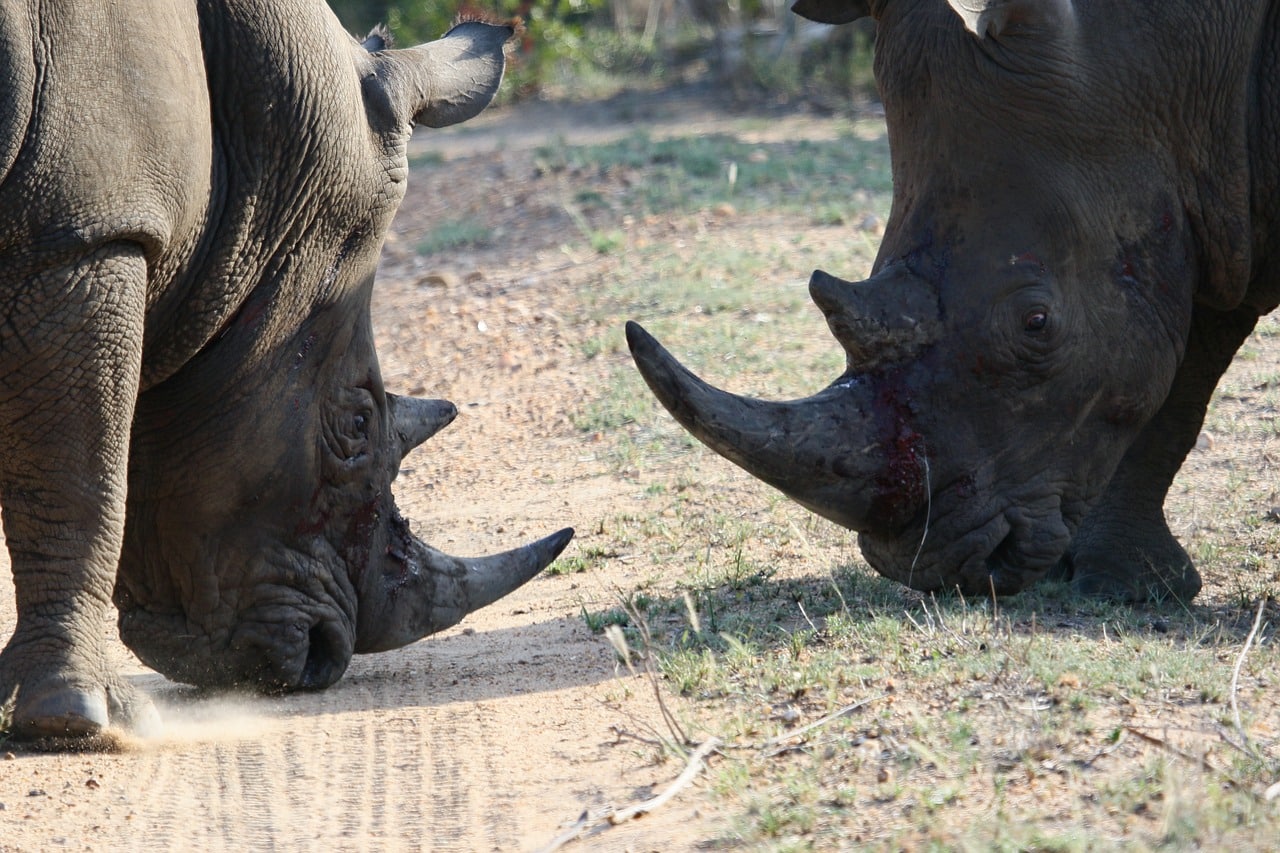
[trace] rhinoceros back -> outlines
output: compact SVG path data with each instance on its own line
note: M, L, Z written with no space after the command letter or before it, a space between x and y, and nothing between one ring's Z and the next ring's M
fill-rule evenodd
M209 164L208 104L194 6L180 2L116 4L99 0L57 0L19 9L12 0L1 0L0 35L5 86L0 97L0 165L7 166L0 192L0 230L9 251L16 251L38 268L45 259L74 257L111 242L123 241L139 244L149 264L149 280L162 281L164 266L177 267L174 257L195 243L208 194Z

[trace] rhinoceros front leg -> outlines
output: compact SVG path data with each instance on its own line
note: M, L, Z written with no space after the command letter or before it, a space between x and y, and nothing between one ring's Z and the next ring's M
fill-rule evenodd
M1245 307L1222 313L1199 307L1194 313L1186 353L1165 403L1127 452L1098 504L1085 517L1063 562L1077 593L1134 602L1176 599L1188 601L1200 591L1201 579L1189 556L1170 531L1162 508L1175 474L1197 439L1211 395L1236 351L1257 323L1258 313Z
M117 674L106 653L112 590L124 525L126 470L130 426L139 380L147 266L136 244L113 244L78 262L22 274L9 265L0 284L6 299L7 322L0 329L0 504L16 589L17 626L0 656L0 703L11 705L10 731L17 736L80 736L94 734L111 722L134 728L153 722L155 709Z

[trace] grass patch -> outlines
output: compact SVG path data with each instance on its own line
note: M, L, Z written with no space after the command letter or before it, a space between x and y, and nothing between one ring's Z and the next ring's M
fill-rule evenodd
M598 546L589 546L577 549L575 553L558 558L543 572L548 575L560 575L584 573L600 567L610 559L618 555Z
M882 134L867 134L862 126L851 125L838 140L822 142L806 140L783 143L747 143L725 133L657 139L641 131L611 143L582 146L547 146L537 150L540 171L551 173L568 172L594 176L601 186L608 187L614 204L635 216L699 210L727 204L747 212L766 208L801 213L821 208L824 219L844 222L877 197L892 191L887 165L887 142ZM600 204L606 197L598 185L587 202Z
M492 237L485 223L477 219L462 219L437 222L417 245L418 254L428 255L463 247L473 247L487 245Z
M827 582L761 580L752 595L728 579L700 590L701 627L677 626L681 607L657 604L649 610L658 666L672 691L687 698L703 732L727 742L711 784L723 806L735 813L734 838L751 849L1094 849L1138 843L1139 847L1214 847L1231 839L1265 846L1280 826L1280 813L1262 794L1280 775L1270 670L1279 661L1269 638L1233 694L1252 714L1241 732L1226 722L1232 697L1232 667L1247 625L1226 626L1195 610L1170 618L1142 609L1100 604L1083 617L1062 588L1021 596L996 605L886 590L856 567L843 567ZM709 609L735 613L736 628L715 634L704 623Z

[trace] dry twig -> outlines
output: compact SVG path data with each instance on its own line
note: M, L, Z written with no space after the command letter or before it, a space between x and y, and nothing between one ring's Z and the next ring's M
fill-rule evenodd
M591 820L585 810L572 826L552 840L540 853L553 853L566 845L588 834L594 834L633 819L651 813L668 802L681 790L689 785L705 766L706 758L720 746L720 739L713 736L697 747L690 755L684 770L665 790L652 798L620 810L610 810Z
M608 814L606 818L611 825L616 825L631 819L642 816L662 806L684 787L691 783L704 767L706 758L720 746L720 739L714 736L705 741L690 755L685 768L673 783L660 794L648 800L622 810Z
M1188 762L1200 765L1202 769L1215 774L1223 776L1229 784L1237 788L1241 787L1235 781L1221 771L1205 757L1196 757L1175 746L1167 740L1153 736L1134 726L1125 725L1124 730L1149 743L1159 747Z
M1241 669L1248 653L1259 631L1267 600L1266 594L1260 600L1256 614L1250 631L1235 662L1231 683L1230 694L1230 703L1232 710L1234 728L1249 752L1254 751L1249 737L1243 727L1238 702L1238 685Z
M770 738L763 743L762 748L768 748L777 746L793 738L798 737L818 728L822 727L859 709L873 702L883 698L888 694L879 694L847 705L811 723L791 731Z

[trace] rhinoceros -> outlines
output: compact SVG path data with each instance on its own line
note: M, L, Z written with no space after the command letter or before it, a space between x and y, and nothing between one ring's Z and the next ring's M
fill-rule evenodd
M894 187L890 218L869 279L853 283L816 270L809 291L846 355L846 371L827 388L808 398L776 404L722 392L691 374L638 325L626 329L635 360L649 386L675 418L705 444L820 515L858 532L862 554L879 573L920 590L959 589L967 594L1013 594L1049 574L1069 579L1078 594L1130 600L1191 599L1202 580L1166 522L1163 499L1196 438L1217 381L1258 320L1280 302L1280 10L1275 2L1094 2L1063 0L798 0L795 13L834 25L870 15L876 20L875 74L886 116Z
M173 679L201 686L249 685L270 692L324 688L342 677L353 653L392 650L453 624L533 577L566 547L571 528L493 558L452 558L417 539L397 509L390 488L405 454L452 420L457 410L447 401L396 396L384 389L371 333L370 298L382 240L406 188L408 140L415 125L442 127L475 116L499 87L511 27L470 20L428 45L392 50L379 33L357 42L319 0L190 0L125 3L79 0L29 5L0 0L0 288L5 304L0 339L0 503L16 589L17 625L0 656L0 700L17 735L89 736L112 724L140 728L157 722L153 704L112 666L100 624L118 607L120 636L142 661Z

